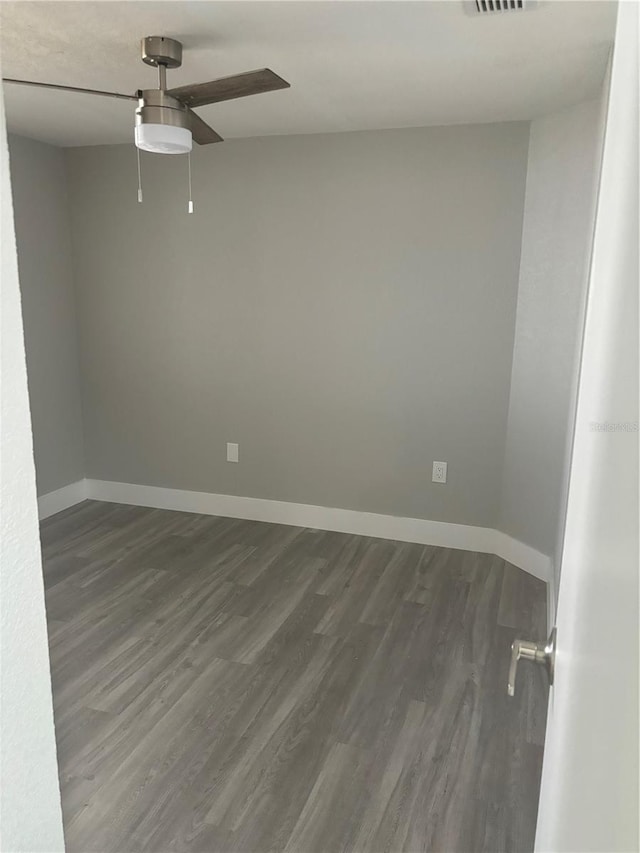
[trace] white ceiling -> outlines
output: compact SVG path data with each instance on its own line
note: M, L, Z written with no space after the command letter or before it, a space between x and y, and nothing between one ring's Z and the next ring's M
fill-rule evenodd
M603 78L615 23L615 3L572 0L543 0L532 10L481 16L466 15L462 0L446 2L337 2L259 2L188 0L177 2L21 2L0 2L2 76L133 93L137 88L156 87L156 71L140 61L139 40L146 35L168 35L184 43L183 67L168 74L170 87L268 66L291 83L291 89L201 108L199 112L224 138L529 119L595 96ZM134 102L4 85L9 130L63 146L120 143L132 140Z

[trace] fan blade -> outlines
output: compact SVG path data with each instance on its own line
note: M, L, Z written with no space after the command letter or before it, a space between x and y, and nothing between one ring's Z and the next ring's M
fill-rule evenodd
M169 90L167 94L171 95L189 107L196 107L223 101L290 87L290 84L269 69L261 69L255 71L247 72L203 83L188 85Z
M90 94L137 101L138 99L137 95L130 95L106 91L75 87L49 83L45 83L33 81L21 80L10 78L2 78L3 83L9 83L28 86Z
M223 141L223 138L194 112L189 109L189 113L192 135L197 144L203 145Z

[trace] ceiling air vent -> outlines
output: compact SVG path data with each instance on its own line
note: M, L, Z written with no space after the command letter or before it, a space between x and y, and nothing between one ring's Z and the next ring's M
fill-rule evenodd
M465 0L464 5L467 14L475 16L480 15L510 12L524 11L528 11L537 5L537 0Z

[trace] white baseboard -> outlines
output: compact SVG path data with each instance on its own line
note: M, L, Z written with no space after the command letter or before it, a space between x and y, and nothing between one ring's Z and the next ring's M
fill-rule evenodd
M485 553L493 553L545 582L550 581L550 560L547 556L499 531L489 528L301 504L245 497L173 489L99 480L86 480L86 497L104 501L298 526Z
M548 556L498 530L493 530L494 540L492 552L496 554L506 561L520 568L539 579L549 583L551 576L551 561Z
M84 479L71 483L61 488L38 497L38 509L39 519L42 520L82 501L87 498L87 480Z

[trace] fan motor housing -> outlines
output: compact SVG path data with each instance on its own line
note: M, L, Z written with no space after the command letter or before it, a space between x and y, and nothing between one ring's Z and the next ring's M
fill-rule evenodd
M138 91L139 104L136 109L135 118L136 125L147 124L156 124L180 127L187 129L191 128L188 108L176 99L159 89L147 89Z

